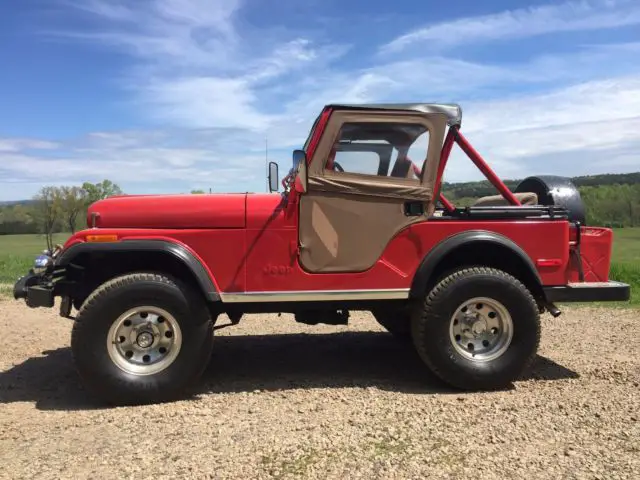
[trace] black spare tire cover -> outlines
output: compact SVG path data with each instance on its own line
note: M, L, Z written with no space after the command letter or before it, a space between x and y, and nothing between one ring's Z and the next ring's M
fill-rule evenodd
M517 187L515 192L532 192L537 194L539 204L547 206L552 205L567 208L570 222L579 222L583 225L586 225L586 220L584 204L581 198L580 192L570 179L566 177L542 175L544 176L533 176L525 178Z

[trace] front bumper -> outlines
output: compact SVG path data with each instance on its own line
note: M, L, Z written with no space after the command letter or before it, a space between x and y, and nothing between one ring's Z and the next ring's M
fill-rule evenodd
M53 284L44 280L42 276L34 273L31 270L28 274L20 278L14 285L13 294L15 299L25 299L27 305L34 308L39 307L53 307L55 302Z
M630 298L630 286L624 283L612 281L606 282L592 282L570 283L564 286L554 286L544 287L545 294L548 301L561 303L566 302L590 302L613 301L628 301Z

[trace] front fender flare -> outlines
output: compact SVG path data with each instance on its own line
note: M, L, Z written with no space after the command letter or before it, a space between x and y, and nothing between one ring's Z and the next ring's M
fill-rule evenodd
M207 300L211 302L221 301L220 294L210 274L199 259L183 245L166 240L144 239L123 240L116 242L79 243L74 244L62 252L55 262L56 268L66 266L74 262L80 255L96 253L141 252L161 252L172 256L183 264L191 271Z
M526 267L533 280L537 283L537 287L542 288L542 281L538 272L532 260L523 249L510 239L500 234L494 232L482 230L474 230L455 234L441 241L424 257L415 274L410 290L409 298L420 298L425 294L433 273L441 260L447 255L456 249L464 246L477 245L489 243L506 248L518 257Z

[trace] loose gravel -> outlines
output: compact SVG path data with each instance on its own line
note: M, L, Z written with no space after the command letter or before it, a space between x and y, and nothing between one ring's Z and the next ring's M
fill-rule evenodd
M290 478L351 478L374 479L417 478L505 478L622 479L640 478L640 365L639 354L640 310L568 307L558 319L544 315L541 351L530 371L508 391L485 393L463 393L449 389L426 371L415 354L381 329L369 314L353 313L349 327L297 325L289 315L247 315L239 325L217 330L213 357L194 397L168 404L137 407L104 408L84 392L75 372L69 347L70 322L45 309L32 310L17 302L0 299L0 326L3 337L0 365L0 478L151 478L164 477L237 479Z

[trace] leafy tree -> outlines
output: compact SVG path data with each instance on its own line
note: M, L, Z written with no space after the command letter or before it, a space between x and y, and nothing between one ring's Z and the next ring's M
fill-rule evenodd
M65 186L60 187L61 205L61 212L66 221L66 225L71 233L75 233L77 224L78 215L83 211L86 206L87 198L87 191L80 187L76 186Z
M38 233L38 226L34 220L33 209L33 205L18 204L0 207L0 235L13 234L29 234Z
M119 186L108 179L98 183L85 182L82 186L43 187L32 201L18 202L0 206L0 234L35 233L44 233L47 237L47 247L52 248L52 234L63 230L75 232L78 220L90 204L98 200L123 193ZM586 207L588 224L616 227L640 226L640 172L627 174L614 174L574 177L572 180L578 187ZM471 205L479 197L498 193L488 181L481 182L445 183L442 188L446 196L458 206ZM506 180L506 185L513 190L517 185L519 180ZM205 194L203 189L193 189L191 194Z
M82 188L86 193L85 204L89 205L99 200L107 198L116 195L122 195L123 193L121 189L118 185L107 179L95 184L88 182L83 183Z
M48 249L52 251L54 247L53 240L53 235L56 224L61 217L62 209L62 196L59 188L52 186L46 186L41 188L38 194L34 198L34 211L42 232L45 235Z

